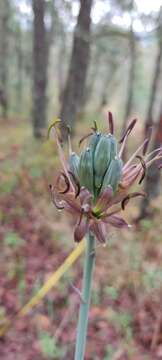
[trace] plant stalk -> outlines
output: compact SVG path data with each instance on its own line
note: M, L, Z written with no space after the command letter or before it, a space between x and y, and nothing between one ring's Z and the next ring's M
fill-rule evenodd
M77 330L77 335L75 353L75 360L83 360L84 358L85 349L86 343L87 330L88 322L88 316L90 303L91 295L91 291L92 277L94 264L95 256L95 238L90 232L87 237L87 243L85 259L84 268L83 278L82 291L82 298L80 306L79 315L78 325Z

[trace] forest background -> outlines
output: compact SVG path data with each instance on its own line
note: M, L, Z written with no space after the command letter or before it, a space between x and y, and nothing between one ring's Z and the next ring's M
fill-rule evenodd
M66 150L67 124L71 127L73 147L77 152L79 139L87 133L95 120L101 130L106 128L108 110L112 111L115 120L116 134L120 137L130 119L138 118L137 126L129 141L127 150L124 155L125 160L153 127L152 149L162 144L162 16L161 1L113 0L0 0L0 190L1 194L0 213L0 320L1 326L18 311L38 290L51 273L59 266L74 246L72 228L68 218L56 211L51 202L48 186L57 176L59 165L54 139L47 140L47 131L49 124L58 116L62 121L61 132ZM162 283L162 250L161 225L162 198L160 194L161 182L160 172L152 165L142 187L149 195L145 200L133 200L125 211L125 215L134 228L130 231L112 232L106 249L98 246L89 327L86 360L143 360L162 359L162 328L161 305ZM73 359L76 324L79 300L73 285L80 287L82 258L78 262L36 308L24 318L14 320L11 328L0 341L0 358L6 360L21 359L26 360Z

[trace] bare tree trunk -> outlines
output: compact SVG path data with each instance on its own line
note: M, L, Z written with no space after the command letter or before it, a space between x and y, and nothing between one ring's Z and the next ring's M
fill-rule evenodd
M16 43L16 48L17 64L17 88L16 95L17 109L18 113L21 113L22 108L23 104L22 102L23 98L23 59L22 40L22 34L20 26L17 30L16 35L17 36Z
M47 75L48 53L48 46L47 35L45 25L45 12L46 0L32 0L33 11L34 17L33 42L33 82L34 80L33 87L33 126L34 136L38 138L42 136L46 127L46 116L47 100L46 96L47 82Z
M63 95L64 89L65 79L64 68L64 64L62 60L66 55L66 36L65 32L61 29L60 37L60 41L58 57L57 66L58 79L59 97L58 95L59 100L59 104L63 103L62 102Z
M160 172L157 166L157 162L156 164L152 164L148 170L147 175L145 180L144 191L148 194L146 198L145 197L141 203L141 206L139 219L142 219L150 215L150 207L149 209L150 200L155 198L159 195L160 191ZM161 146L162 142L162 105L161 108L158 121L158 122L155 129L155 136L153 144L152 150L154 150L160 146Z
M121 131L121 137L124 134L127 126L127 122L132 110L133 104L133 93L134 89L133 89L135 77L136 56L136 46L135 41L136 43L135 36L132 26L131 25L130 36L130 64L129 71L128 84L127 95L126 106L124 116L124 118ZM123 161L126 161L126 147L122 155Z
M5 119L7 117L8 103L8 93L7 89L8 81L8 49L9 43L8 45L9 33L8 24L10 13L10 5L9 0L1 0L0 5L0 104L2 108L2 114Z
M146 137L149 127L153 125L153 111L155 100L156 97L159 80L160 77L159 77L161 65L162 57L162 40L160 36L158 49L157 54L157 56L155 64L155 69L154 71L152 84L150 96L148 110L145 122L145 135Z
M90 33L91 17L90 17L92 5L93 0L80 0L80 8L76 27L74 33L73 47L68 75L63 95L62 106L61 105L60 117L62 120L61 130L63 139L66 139L67 135L67 125L74 127L74 123L78 114L79 114L84 94L86 79L87 72L89 60L90 50Z
M161 75L162 53L162 37L161 39L162 31L162 7L159 12L158 19L158 29L157 34L159 43L156 61L155 62L155 67L152 84L149 103L148 110L145 123L145 136L146 138L149 127L153 125L155 126L155 136L152 148L153 151L162 144L162 101L161 103L161 107L158 121L156 125L154 123L153 114L153 110L155 102L158 86ZM141 205L139 219L142 219L150 215L150 207L149 209L150 200L157 197L160 191L160 172L154 163L149 169L145 180L144 189L148 196L142 200Z
M135 74L136 56L136 52L135 35L133 31L133 29L131 26L130 35L130 61L129 76L128 81L127 98L125 112L123 124L122 129L122 135L124 134L127 124L128 117L130 116L133 105L133 87L135 78Z

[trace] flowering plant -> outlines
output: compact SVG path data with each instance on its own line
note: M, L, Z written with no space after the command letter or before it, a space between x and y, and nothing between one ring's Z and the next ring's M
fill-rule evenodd
M98 131L96 123L92 130L93 132L81 139L80 144L88 137L89 141L88 146L85 147L79 156L71 150L71 144L69 138L69 150L70 154L68 164L66 163L57 131L55 130L56 137L63 169L57 179L55 186L50 185L53 202L58 209L63 209L72 214L75 221L74 238L76 242L79 242L89 230L93 233L100 242L104 243L109 232L110 226L121 228L130 226L123 218L118 215L121 210L124 210L126 205L130 199L139 196L147 196L144 192L128 192L135 182L141 184L145 176L147 168L155 161L162 157L162 147L146 155L147 148L150 138L150 134L143 142L133 154L127 162L123 165L122 156L126 143L128 137L136 123L136 119L131 121L126 130L122 138L119 142L121 145L119 152L117 141L114 135L114 130L112 114L109 111L109 121L110 133L104 134Z
M131 187L137 182L141 184L146 174L147 168L154 162L162 158L162 146L155 150L147 154L147 150L151 135L151 130L148 136L136 150L124 165L122 157L128 138L136 123L136 119L131 121L119 142L120 148L118 151L118 143L114 134L114 126L112 114L108 112L109 129L109 133L104 134L98 131L97 125L95 121L91 132L80 140L80 145L85 141L89 142L79 155L72 151L71 142L69 133L69 158L67 163L62 148L62 144L57 129L58 120L49 128L54 127L54 130L62 166L62 171L57 178L55 185L50 185L50 189L53 202L59 210L64 210L73 215L75 224L74 235L75 242L80 242L87 233L87 249L85 259L83 282L77 337L75 356L75 360L80 360L84 359L89 306L90 302L92 272L94 263L95 245L95 239L104 244L112 226L118 228L127 228L130 226L119 214L125 207L131 198L139 196L146 196L145 192L129 192Z

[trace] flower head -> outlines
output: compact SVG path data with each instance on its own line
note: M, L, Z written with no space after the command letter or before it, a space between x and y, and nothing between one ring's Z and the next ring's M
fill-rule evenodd
M161 147L146 155L147 149L151 134L148 136L125 164L123 165L122 156L128 137L136 123L136 119L132 120L128 126L123 136L119 141L120 147L118 151L118 143L113 133L114 129L112 114L109 111L109 126L110 132L107 134L100 133L95 122L91 133L81 139L80 144L87 139L88 144L81 152L79 156L71 150L70 134L69 137L69 147L70 153L68 163L66 162L55 124L54 129L63 170L59 175L54 186L50 185L50 189L53 201L56 207L61 210L63 209L72 214L75 222L74 238L76 242L80 241L88 231L92 232L100 242L104 243L111 226L118 228L128 228L130 225L118 214L123 210L130 199L139 196L146 196L144 192L128 192L135 182L141 184L145 176L148 167L155 161L162 158L162 147Z

